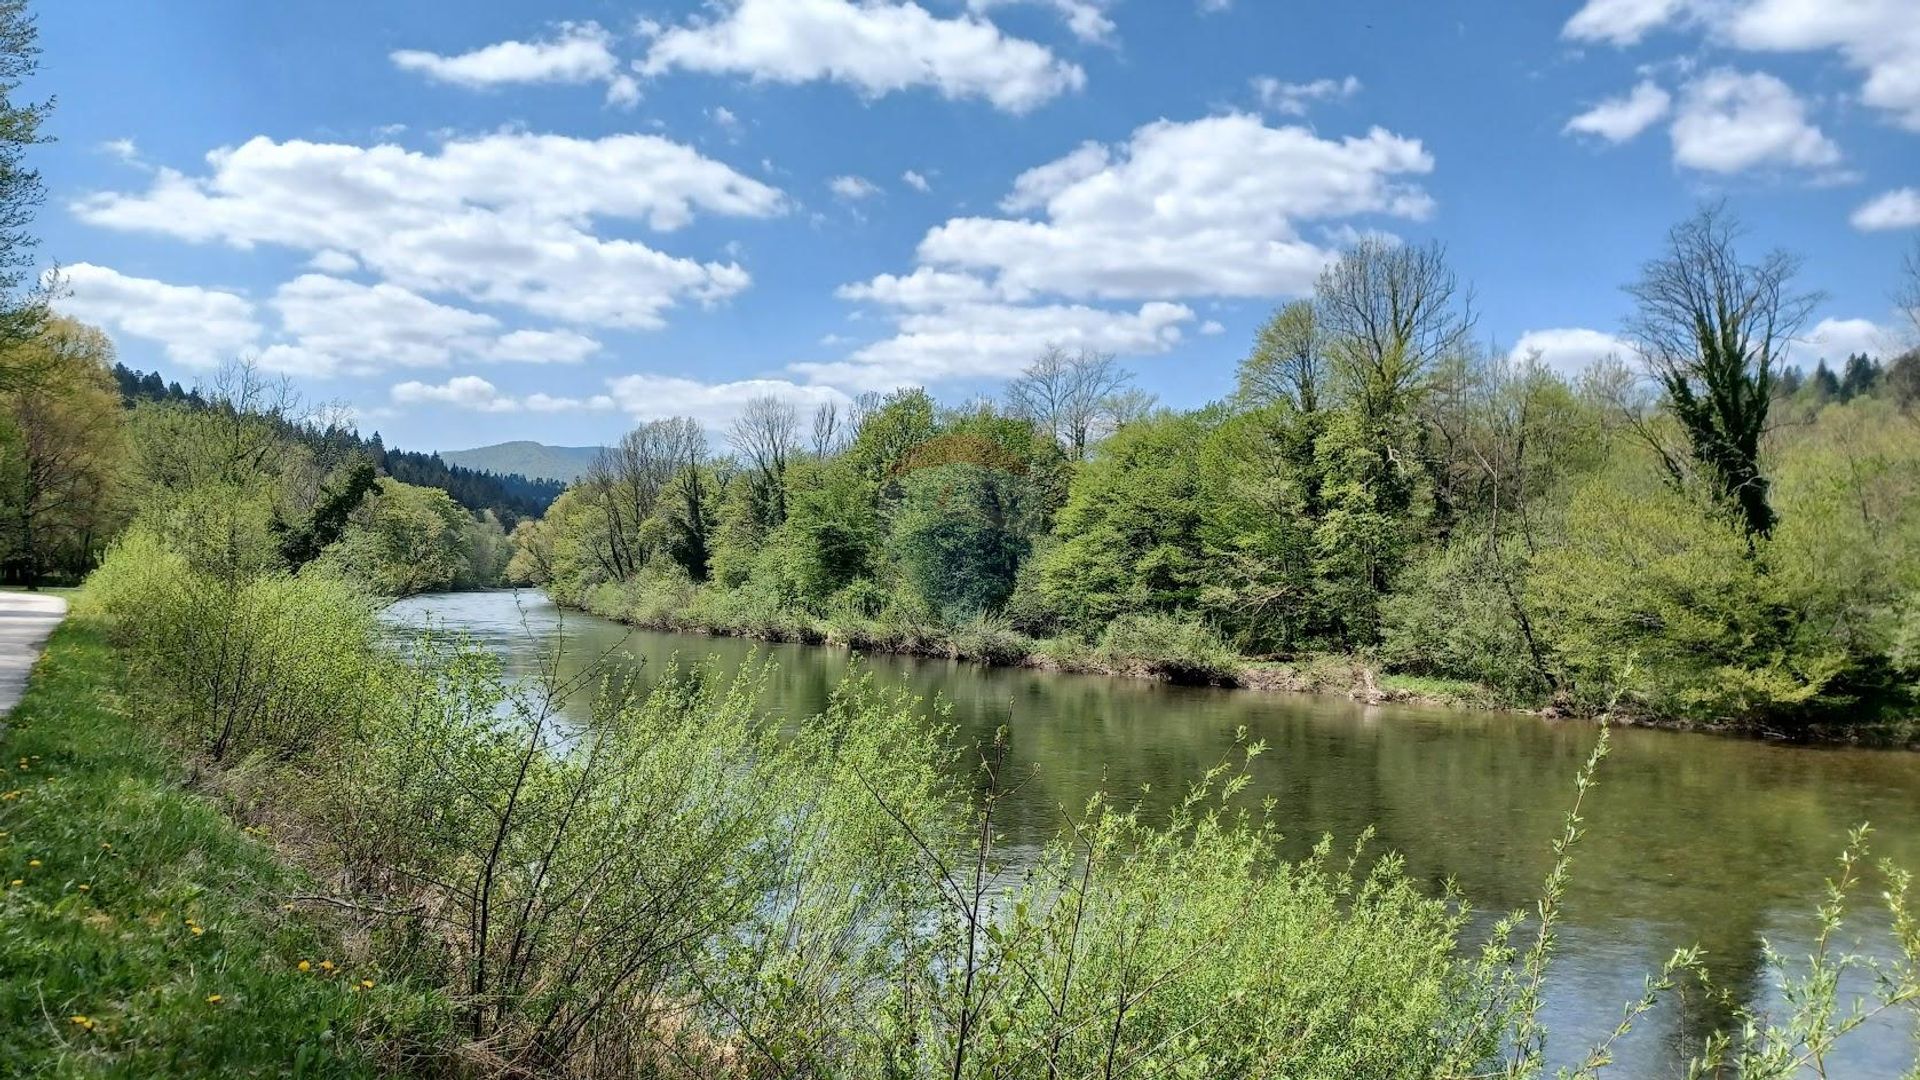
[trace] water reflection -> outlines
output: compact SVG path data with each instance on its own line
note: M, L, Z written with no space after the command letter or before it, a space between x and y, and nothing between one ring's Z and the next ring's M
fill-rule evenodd
M1003 823L1015 848L1043 843L1068 810L1101 789L1159 806L1227 754L1240 727L1271 747L1254 765L1254 794L1274 798L1292 843L1302 853L1324 833L1347 845L1371 824L1381 849L1404 853L1409 873L1437 892L1450 879L1481 909L1499 911L1530 904L1551 860L1548 845L1572 796L1572 779L1597 737L1594 727L1516 716L1414 707L1366 707L1343 699L1201 689L887 656L856 658L843 650L644 632L557 609L537 594L492 592L417 598L389 610L396 626L433 624L472 635L503 655L511 671L528 674L564 624L561 674L571 675L610 649L645 673L711 656L732 665L756 653L775 661L766 703L789 718L815 713L852 666L872 669L877 680L948 702L958 736L977 741L1008 725L1014 761L1035 774L1005 806ZM1590 828L1565 903L1567 924L1548 1006L1554 1060L1571 1061L1609 1030L1642 982L1678 946L1700 943L1719 982L1749 1001L1770 999L1776 979L1761 949L1763 937L1790 959L1805 957L1815 928L1811 909L1853 824L1875 824L1874 852L1920 870L1920 755L1843 749L1809 749L1655 731L1621 730L1586 812ZM1656 1014L1621 1047L1619 1077L1681 1076L1682 1048L1725 1019L1720 1009L1698 998ZM1890 1019L1838 1061L1834 1075L1893 1076L1912 1054L1909 1032ZM1857 923L1869 951L1888 948L1885 920L1865 916ZM576 699L567 710L583 720L589 703Z

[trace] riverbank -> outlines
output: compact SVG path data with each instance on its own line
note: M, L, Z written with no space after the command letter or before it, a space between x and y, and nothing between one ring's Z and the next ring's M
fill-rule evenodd
M374 966L351 960L338 928L285 906L291 894L312 891L263 834L234 821L217 801L195 791L179 758L131 709L121 686L123 663L97 624L76 616L56 630L0 740L7 775L0 793L0 1057L21 1075L215 1076L280 1075L371 1077L391 1075L393 1061L373 1049L412 999Z
M1036 640L988 619L957 627L895 620L816 617L799 613L715 612L702 595L666 594L636 584L598 586L579 598L551 597L556 604L645 630L809 645L1074 674L1087 674L1268 692L1337 696L1371 705L1400 704L1495 711L1536 717L1814 745L1855 746L1920 751L1920 718L1891 716L1873 722L1815 723L1787 732L1756 723L1704 722L1672 718L1624 707L1586 708L1564 698L1543 704L1517 703L1490 686L1464 681L1388 672L1363 655L1329 653L1282 659L1246 658L1198 624L1167 618L1128 617L1111 625L1100 643L1061 637Z
M581 598L551 597L557 604L642 629L810 645L1076 674L1089 674L1262 691L1336 695L1371 704L1399 703L1519 712L1535 711L1502 700L1492 688L1466 682L1387 673L1357 654L1324 654L1288 660L1256 659L1241 656L1215 634L1196 623L1164 617L1131 617L1116 621L1099 643L1064 637L1035 639L989 619L954 627L896 620L819 618L791 612L737 616L713 613L688 596L663 597L643 588L599 586Z

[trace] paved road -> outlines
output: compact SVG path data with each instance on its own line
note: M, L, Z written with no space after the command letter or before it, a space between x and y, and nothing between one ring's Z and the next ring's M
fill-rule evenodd
M40 593L0 592L0 715L10 711L18 702L25 687L28 675L47 638L65 615L68 603L62 597Z

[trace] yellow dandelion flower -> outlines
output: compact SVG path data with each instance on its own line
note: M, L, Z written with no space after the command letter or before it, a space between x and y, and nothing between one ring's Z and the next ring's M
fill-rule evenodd
M209 994L206 999L207 1003L216 1005L221 1003L223 999L221 994Z
M102 842L100 846L102 850L112 850L112 844L107 842Z
M374 980L367 978L363 978L359 984L362 989L372 989L375 985Z
M87 1030L92 1030L95 1025L94 1020L87 1016L77 1014L69 1017L69 1023Z
M311 965L309 961L305 960L301 960L297 966L298 970L302 972L307 972L311 970Z
M85 892L90 891L90 885L85 883L77 885L78 891Z
M197 925L190 926L191 933L197 936L204 934L204 928Z
M24 883L23 879L15 878L10 883L11 886L16 887L22 886Z
M323 960L320 965L323 971L331 972L335 969L335 965L329 960Z
M41 866L42 864L41 860L35 859L30 859L28 865L31 868L36 868Z

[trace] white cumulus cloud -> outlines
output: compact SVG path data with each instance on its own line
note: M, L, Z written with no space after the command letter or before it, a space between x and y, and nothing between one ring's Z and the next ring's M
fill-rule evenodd
M1161 121L1143 126L1122 144L1090 142L1018 176L1000 205L1007 217L959 217L928 230L916 250L916 267L841 286L840 298L880 306L894 333L834 361L795 363L790 369L815 382L868 389L1015 374L1048 344L1136 355L1163 353L1181 342L1197 317L1185 300L1210 297L1273 297L1305 293L1334 252L1301 232L1325 237L1360 214L1422 219L1433 202L1411 179L1432 170L1432 159L1419 142L1375 128L1362 137L1324 138L1301 126L1270 127L1255 114L1234 113L1185 122Z
M1861 354L1881 358L1887 357L1897 346L1896 335L1886 327L1867 318L1825 318L1805 333L1803 339L1794 343L1789 351L1789 361L1811 369L1821 360L1837 371L1850 355Z
M969 303L899 313L894 336L860 348L841 361L796 363L791 369L817 383L878 390L962 379L1003 378L1017 374L1048 344L1135 355L1161 353L1181 342L1182 328L1196 317L1191 307L1155 300L1129 312L1086 305Z
M602 394L584 398L557 396L537 392L525 397L524 407L533 412L552 413L579 411L608 411L615 408L616 404L611 396Z
M1271 111L1288 116L1305 116L1315 102L1350 99L1361 90L1362 84L1356 76L1348 75L1342 79L1322 78L1306 82L1286 82L1270 76L1262 76L1252 79L1252 86L1263 107Z
M613 36L595 22L561 24L550 38L533 41L504 41L456 55L444 55L422 50L398 50L390 54L391 61L402 70L420 73L434 80L474 89L516 84L553 83L571 84L606 83L609 103L626 106L637 102L639 95L637 80L622 71L620 61L612 50Z
M490 315L439 303L390 283L365 284L319 274L307 274L281 285L271 302L297 354L283 351L262 360L284 367L298 363L297 370L316 375L336 372L367 373L398 367L441 367L455 361L494 361L536 363L581 361L600 349L598 341L572 331L522 329L504 332L499 320Z
M686 300L714 303L747 288L751 277L736 263L669 255L636 240L597 235L599 219L630 219L667 233L687 225L699 212L731 217L769 217L788 209L782 193L680 144L652 135L616 135L594 140L515 132L450 142L431 154L385 144L368 147L263 138L211 152L204 177L162 169L146 191L97 193L74 201L73 213L93 225L247 248L264 243L313 252L328 270L355 261L403 288L513 306L566 321L638 328L660 327L667 310Z
M1673 20L1687 7L1687 0L1590 0L1569 19L1563 29L1563 35L1574 40L1607 42L1617 45L1633 44L1642 39L1648 32Z
M1051 9L1063 20L1074 35L1083 41L1095 43L1110 43L1117 27L1106 12L1113 0L968 0L968 9L982 14L993 8L1021 2L1034 3Z
M1085 85L1085 71L1036 43L1005 35L989 21L972 15L939 17L915 3L882 0L718 0L715 15L657 30L640 70L653 77L675 70L738 75L762 82L795 83L829 81L850 85L869 98L918 87L931 89L950 99L980 98L1007 112L1022 113Z
M1849 218L1855 228L1865 231L1872 231L1920 227L1920 188L1904 187L1885 192L1858 207Z
M1423 190L1402 178L1430 172L1434 161L1419 142L1376 128L1362 136L1327 140L1302 127L1267 127L1257 115L1229 114L1187 122L1160 121L1144 126L1117 149L1090 143L1017 179L1005 209L1040 211L1038 218L954 218L928 232L917 249L922 264L989 275L998 288L1014 292L1054 293L1078 299L1158 299L1176 296L1273 296L1305 291L1332 253L1300 236L1299 224L1375 213L1419 220L1429 213L1433 202Z
M484 412L517 412L523 405L510 396L502 394L492 383L476 375L455 376L442 384L430 384L417 381L402 382L391 387L390 396L397 404L445 404L468 410Z
M1837 146L1807 118L1805 105L1788 85L1772 75L1720 69L1704 74L1686 85L1670 131L1675 162L1685 167L1727 174L1763 165L1821 168L1837 164L1842 156Z
M1508 354L1513 360L1523 360L1537 355L1541 363L1565 375L1573 375L1608 357L1631 358L1635 351L1630 343L1612 334L1587 328L1553 328L1538 330L1530 330L1522 334Z
M863 177L855 175L839 175L828 180L828 187L836 197L846 201L859 201L881 194L881 189L875 184Z
M1701 27L1713 44L1751 52L1790 53L1831 51L1861 75L1860 99L1888 113L1897 124L1920 132L1920 22L1912 0L1589 0L1564 24L1563 35L1571 40L1630 45L1661 26Z
M82 262L61 269L64 291L55 301L56 310L114 333L157 343L171 360L188 367L207 368L252 352L262 332L252 302L237 293L125 275L111 268Z
M849 396L829 386L799 384L787 380L759 378L717 383L708 383L686 378L653 374L633 374L609 379L607 385L611 401L636 420L645 421L688 415L709 430L722 430L734 420L746 404L756 398L771 396L789 401L804 411L824 403L849 404Z
M1643 80L1624 96L1606 99L1568 121L1563 130L1569 133L1594 135L1613 143L1627 142L1668 114L1672 100L1668 92L1650 80Z

